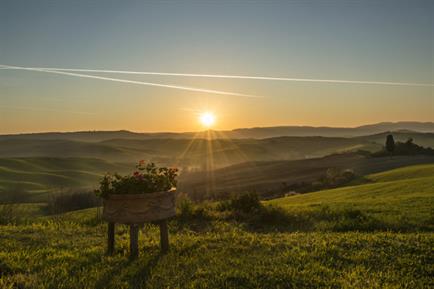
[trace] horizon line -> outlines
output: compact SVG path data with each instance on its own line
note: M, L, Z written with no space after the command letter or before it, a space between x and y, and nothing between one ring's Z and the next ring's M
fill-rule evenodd
M354 126L332 126L298 125L278 125L262 126L240 127L235 128L231 129L211 129L207 130L187 131L136 131L125 129L103 130L105 129L83 130L59 131L40 131L26 132L4 133L0 132L0 136L22 135L27 134L39 134L62 133L81 133L104 132L126 132L138 134L183 134L203 132L209 131L226 132L234 131L242 129L275 128L279 127L282 128L286 128L290 127L295 128L333 129L356 129L361 127L378 125L385 124L411 123L424 124L434 124L434 120L432 121L384 121L372 123L368 123ZM412 131L418 133L427 133L424 131ZM387 130L382 132L388 132Z

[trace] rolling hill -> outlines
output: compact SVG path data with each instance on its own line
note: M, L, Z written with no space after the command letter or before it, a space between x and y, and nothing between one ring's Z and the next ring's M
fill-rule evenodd
M80 158L0 158L0 201L18 201L23 202L46 201L50 192L88 190L96 187L102 175L106 172L130 172L132 168L128 165L103 161L98 159Z
M434 203L434 164L420 165L406 167L390 170L375 174L371 174L364 177L366 183L364 184L333 189L275 199L266 203L277 205L289 211L300 211L313 210L322 206L326 206L333 210L341 210L345 208L357 209L362 211L367 214L389 222L408 222L421 226L426 225L434 229L434 217L433 213Z
M331 137L280 137L261 139L236 139L220 138L208 140L203 138L189 139L136 139L120 138L94 142L58 139L4 139L0 138L0 158L21 157L49 157L60 158L64 157L95 158L115 162L129 162L133 163L143 159L165 165L175 165L184 168L203 169L218 168L244 162L253 161L292 160L319 157L339 152L362 150L373 151L380 150L388 133L379 134L353 138ZM420 145L434 147L434 133L394 132L395 141L405 141L409 138L413 138L414 142ZM213 162L207 163L207 158Z
M207 159L213 160L212 167L216 168L248 161L277 160L288 160L309 158L322 156L337 152L362 149L374 151L382 147L367 140L347 138L301 137L279 137L268 139L215 139L211 140L203 139L150 139L146 140L124 139L115 139L97 142L89 142L65 140L0 140L0 158L19 157L52 157L59 158L66 157L97 158L109 161L134 163L142 159L165 165L174 165L182 167L189 167L199 169L207 168Z
M336 168L341 170L350 169L360 176L415 164L430 164L434 163L434 156L401 156L374 158L367 157L361 154L355 153L344 153L318 158L302 160L288 161L277 161L249 162L218 169L212 172L200 172L185 174L181 176L179 184L180 190L188 192L195 192L199 195L204 194L216 194L234 192L254 191L261 194L276 191L282 191L282 183L289 185L304 182L311 182L315 181L324 176L328 168Z
M387 132L353 138L309 136L302 137L288 136L259 139L231 139L212 133L217 138L211 139L202 138L203 134L194 139L182 138L155 138L145 139L135 138L138 134L121 131L122 138L100 140L106 137L118 136L117 133L104 132L66 133L67 136L79 136L81 140L64 139L63 134L46 134L22 135L16 138L0 135L0 200L8 199L19 194L28 197L32 194L31 200L43 199L47 192L68 188L73 190L95 188L102 173L131 171L138 160L152 161L160 165L180 167L182 173L179 184L180 189L202 195L227 192L256 191L260 193L282 190L282 183L291 184L302 182L311 182L321 177L328 168L352 169L358 174L362 175L407 165L433 162L432 158L422 156L406 157L395 157L391 159L368 159L361 154L348 153L363 150L374 152L382 148ZM392 133L397 141L405 141L411 137L417 144L434 147L434 134L401 131ZM325 157L335 153L339 155Z

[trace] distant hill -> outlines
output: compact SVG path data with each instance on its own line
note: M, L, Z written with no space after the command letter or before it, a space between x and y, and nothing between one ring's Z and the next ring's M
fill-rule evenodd
M0 138L0 158L18 157L23 158L42 157L65 158L95 158L115 162L133 163L142 159L155 162L161 165L177 166L183 169L203 169L218 168L244 162L253 161L293 160L320 157L335 153L361 150L365 150L373 152L381 149L389 132L385 132L377 134L352 138L334 137L292 137L288 136L260 139L232 139L224 138L209 140L203 138L187 139L189 138L147 139L123 138L106 140L95 142L61 139L54 139ZM417 145L434 148L434 133L405 132L393 132L396 141L404 142L411 137Z
M369 125L366 125L352 128L326 127L296 126L266 127L236 129L225 133L230 137L235 138L266 138L280 136L312 136L335 137L351 137L369 135L381 133L387 131L397 131L404 130L418 132L429 132L434 133L434 122L386 122Z
M0 158L19 157L49 157L62 158L66 157L95 158L118 162L136 162L142 159L164 165L175 165L183 168L202 169L216 168L249 161L284 160L302 159L323 156L337 152L350 151L361 149L373 151L380 149L382 145L374 143L368 139L311 137L278 137L265 139L216 139L208 141L204 139L114 139L97 142L91 142L71 140L48 140L10 139L0 140Z
M434 133L434 122L385 122L374 124L355 127L324 127L302 126L284 126L266 127L242 128L226 131L214 131L215 138L251 138L258 139L285 136L312 136L335 137L351 137L369 135L381 133L387 131L398 131L402 130L418 132ZM18 134L0 135L0 140L10 139L43 140L72 140L79 141L96 142L113 139L165 139L170 138L175 139L206 138L206 132L188 132L178 133L172 132L140 133L121 130L119 131L91 131L69 132L58 132L36 133Z
M406 165L434 162L432 158L422 156L367 159L361 154L349 152L366 151L374 152L382 149L388 132L352 137L284 136L268 138L231 138L220 132L210 132L216 136L225 136L209 140L204 132L192 135L167 133L158 134L141 134L124 131L117 132L95 132L55 133L0 136L0 195L9 197L10 193L21 193L27 196L32 195L30 199L35 200L47 197L46 192L65 188L72 189L88 189L94 187L104 172L130 172L134 167L134 163L141 159L154 162L160 165L177 166L181 171L179 186L181 190L202 194L212 192L238 192L249 190L264 192L281 188L282 183L307 182L317 179L328 167L350 168L361 174L365 174ZM434 133L423 133L411 131L403 128L392 133L396 141L405 141L411 137L417 145L434 147ZM274 134L283 133L276 128L263 128ZM390 128L385 123L380 129ZM325 157L335 153L339 155Z

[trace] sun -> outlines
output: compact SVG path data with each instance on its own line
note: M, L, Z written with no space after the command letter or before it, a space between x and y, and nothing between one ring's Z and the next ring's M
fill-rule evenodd
M211 112L204 112L199 115L199 120L202 125L207 128L208 128L212 127L215 123L216 119L215 115Z

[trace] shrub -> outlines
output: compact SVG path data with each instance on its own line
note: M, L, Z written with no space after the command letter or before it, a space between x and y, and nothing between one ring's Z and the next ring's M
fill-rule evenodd
M257 194L255 193L247 193L239 195L233 197L229 200L220 202L217 208L221 211L225 211L229 210L240 213L249 213L256 212L261 209L262 205Z
M188 197L181 197L177 202L177 209L178 213L177 216L179 220L184 221L199 220L206 219L210 218L207 210L203 204L201 205L196 204L191 201Z

